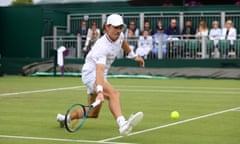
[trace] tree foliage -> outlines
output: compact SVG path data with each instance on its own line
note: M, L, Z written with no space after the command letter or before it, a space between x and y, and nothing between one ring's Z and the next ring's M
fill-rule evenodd
M23 5L33 5L33 3L34 5L33 0L13 0L11 4L12 6Z

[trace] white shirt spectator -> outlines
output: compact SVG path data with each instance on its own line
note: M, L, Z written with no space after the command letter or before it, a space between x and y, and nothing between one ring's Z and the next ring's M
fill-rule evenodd
M138 37L140 33L140 31L137 27L134 32L133 30L134 36L134 37ZM129 29L126 29L125 33L125 37L127 40L128 36L128 33Z
M216 28L218 29L211 29L209 35L209 39L212 40L220 40L221 38L222 32L220 28Z
M209 39L214 41L214 45L216 46L221 38L222 34L222 32L220 28L212 28L210 31L209 35Z
M237 32L235 28L234 29L233 27L229 29L228 34L227 32L227 28L223 28L222 31L222 38L220 39L223 39L230 40L232 45L233 43L233 41L236 40L237 36Z
M148 36L144 37L145 36L140 36L138 42L138 48L136 49L136 53L137 55L145 58L146 60L147 56L152 49L153 47L153 40L152 36Z

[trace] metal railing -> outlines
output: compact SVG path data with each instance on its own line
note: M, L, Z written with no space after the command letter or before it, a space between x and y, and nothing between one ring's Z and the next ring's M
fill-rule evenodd
M213 40L209 40L208 37L195 37L195 35L189 36L187 37L183 35L179 35L175 36L170 36L165 41L160 37L158 41L154 41L153 38L150 43L151 47L146 49L148 50L147 55L144 56L140 54L143 58L148 59L192 59L221 58L226 59L231 58L235 58L240 59L240 39L232 41L228 40L219 40L214 42ZM51 57L52 51L56 50L61 46L65 46L69 50L69 54L66 58L84 58L85 54L82 45L83 47L84 40L81 39L81 37L73 36L60 36L56 37L50 36L43 36L42 39L42 58L47 58ZM136 52L138 48L141 48L141 42L139 45L139 37L135 37L127 40L132 50ZM121 58L126 58L127 56L123 51L116 57Z
M54 51L58 49L61 46L65 46L68 50L69 48L69 53L68 58L81 58L82 56L82 52L81 45L82 41L81 37L73 36L43 36L41 39L41 57L44 58L48 58L52 56Z
M198 27L200 21L202 20L206 21L208 28L212 27L212 21L217 21L220 23L220 27L224 27L225 25L225 21L229 19L232 20L239 33L240 31L240 11L194 11L186 12L179 11L175 12L140 12L142 13L133 12L119 13L123 16L125 24L129 24L129 21L133 20L136 22L136 26L142 30L143 30L144 21L148 20L150 23L153 30L156 26L158 21L161 20L163 24L164 27L168 26L172 18L176 19L181 31L183 28L186 20L191 20L194 28ZM100 29L101 28L102 28L103 23L106 21L106 17L110 14L106 13L104 14L68 14L67 17L67 32L70 33L75 33L77 29L81 26L81 21L86 20L89 26L90 26L91 22L95 21Z

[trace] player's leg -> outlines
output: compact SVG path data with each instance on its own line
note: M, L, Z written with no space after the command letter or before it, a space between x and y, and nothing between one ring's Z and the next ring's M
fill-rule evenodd
M122 116L122 114L120 102L120 93L106 80L104 80L104 86L103 84L104 90L103 88L105 98L109 101L109 108L115 119L118 120L116 119L120 116Z
M137 125L142 119L143 117L143 113L141 112L139 112L133 115L132 114L128 120L127 121L124 117L122 113L120 102L120 94L106 79L104 82L104 95L109 101L109 108L113 115L119 126L119 131L121 135L127 135L131 132L132 128L133 127Z

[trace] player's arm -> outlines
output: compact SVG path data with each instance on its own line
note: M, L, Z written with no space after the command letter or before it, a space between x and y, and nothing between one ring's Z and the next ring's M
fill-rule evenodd
M127 41L125 40L123 40L122 47L126 53L132 57L134 61L135 60L137 62L139 62L141 67L144 67L144 62L143 58L138 56L132 51L131 50L129 46Z
M104 102L103 88L104 82L104 73L105 65L103 64L96 64L96 89L97 95L96 99L98 99L102 102Z

